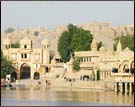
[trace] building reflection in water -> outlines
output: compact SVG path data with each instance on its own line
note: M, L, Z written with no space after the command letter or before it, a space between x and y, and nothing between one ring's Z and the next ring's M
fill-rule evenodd
M99 103L103 103L120 104L130 104L134 105L134 95L130 93L124 93L126 94L120 93L122 92L117 93L113 91L96 91L84 90L86 91L81 90L77 90L59 89L58 90L52 89L49 90L17 90L1 90L1 97L4 98L8 98L23 99L28 100L26 99L35 100L42 100L49 101L60 100L65 101L82 102Z

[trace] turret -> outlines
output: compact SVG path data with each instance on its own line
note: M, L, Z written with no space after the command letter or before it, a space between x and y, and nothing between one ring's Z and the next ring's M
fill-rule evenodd
M42 39L41 45L42 43L42 49L49 49L50 43L48 39L46 37L43 41Z
M48 39L46 37L43 41L42 39L41 46L42 44L43 57L43 64L49 64L50 60L50 53L49 49L50 43Z
M8 38L6 38L3 42L3 47L4 49L8 49L11 48L11 40Z
M120 40L119 41L117 47L117 52L121 52L122 50L122 46Z
M91 51L97 51L98 49L97 43L95 39L93 38L91 45Z

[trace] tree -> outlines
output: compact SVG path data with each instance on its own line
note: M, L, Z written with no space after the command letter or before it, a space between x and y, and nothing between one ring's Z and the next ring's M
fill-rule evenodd
M118 42L120 40L121 41L122 49L126 48L127 47L132 50L134 51L134 36L133 35L129 35L127 36L122 36L115 39L114 38L114 42L115 42L113 46L115 51L116 51Z
M35 36L39 36L39 32L37 31L35 31L34 34Z
M90 50L90 45L92 41L93 37L91 33L90 32L90 31L85 30L81 28L79 28L71 24L68 25L68 30L63 32L60 38L59 37L58 46L58 51L63 61L66 62L70 60L70 54L74 52L75 51L85 51Z
M14 32L14 29L10 27L11 28L6 29L5 32L5 33L9 33Z
M76 51L86 51L91 50L90 47L91 49L90 45L92 41L93 37L91 33L89 33L91 32L86 30L85 32L85 30L81 28L77 28L76 32L73 34L72 40L70 46L70 47L73 52Z
M7 74L11 73L14 69L13 64L11 61L7 60L7 59L3 54L3 52L1 52L1 76L0 74L1 78L5 78Z
M80 67L80 63L79 58L75 58L77 59L74 59L72 66L73 70L78 71L79 71Z
M16 43L13 43L11 44L11 48L19 48L20 46L20 45L17 41Z
M68 32L66 31L65 31L61 34L63 35L59 38L58 45L58 52L59 52L61 57L64 62L65 62L69 61L70 57L70 47L69 49L70 41L70 37Z

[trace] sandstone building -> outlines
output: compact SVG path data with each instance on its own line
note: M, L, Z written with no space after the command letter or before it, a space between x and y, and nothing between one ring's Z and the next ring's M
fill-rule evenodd
M40 76L44 75L49 72L50 73L57 75L55 74L60 74L60 72L64 71L64 64L58 52L54 54L54 55L51 59L50 43L48 39L46 37L41 43L42 48L33 48L33 45L32 40L30 40L27 36L20 41L20 48L11 48L11 40L8 38L6 38L3 42L3 52L9 59L13 61L15 66L17 70L16 72L18 76L19 79L24 78L29 78L33 79L34 78L34 74L39 74ZM134 69L134 52L130 50L127 48L123 50L122 49L120 41L119 42L117 47L117 51L115 51L107 50L103 45L99 50L98 52L97 47L97 43L95 39L93 39L91 46L91 51L84 51L74 52L75 58L79 58L80 60L80 70L77 77L79 78L80 76L87 75L91 77L93 73L94 74L96 75L96 71L99 69L100 70L101 78L102 79L110 78L111 76L112 70L113 68L117 68L119 71L117 72L124 72L126 68L127 69ZM73 58L70 58L72 59L68 62L66 64L67 71L68 71L66 75L68 75L68 73L71 73L72 75L72 64ZM130 74L130 70L128 73Z

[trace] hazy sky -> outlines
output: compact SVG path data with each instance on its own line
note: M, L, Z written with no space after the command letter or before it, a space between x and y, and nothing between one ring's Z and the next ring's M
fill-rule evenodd
M95 21L102 22L108 22L112 24L113 25L117 25L134 24L134 2L132 1L83 1L2 1L1 6L1 29L4 30L9 27L18 28L38 27L42 27L53 28L59 25L63 25L71 23L75 24L91 22Z

